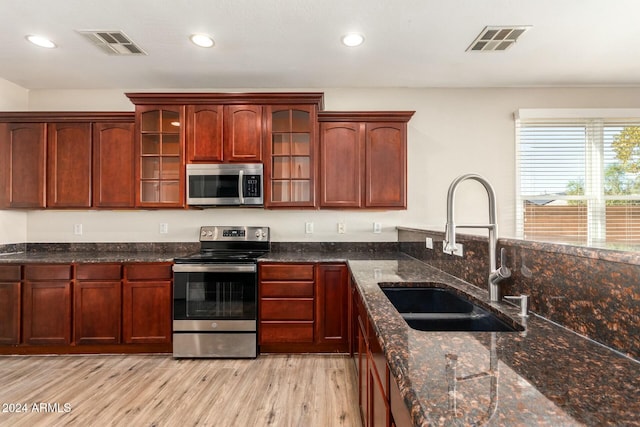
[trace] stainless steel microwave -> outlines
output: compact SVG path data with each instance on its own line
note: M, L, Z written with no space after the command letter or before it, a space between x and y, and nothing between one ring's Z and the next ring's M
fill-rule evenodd
M188 164L186 168L187 172L187 204L193 206L263 206L263 164Z

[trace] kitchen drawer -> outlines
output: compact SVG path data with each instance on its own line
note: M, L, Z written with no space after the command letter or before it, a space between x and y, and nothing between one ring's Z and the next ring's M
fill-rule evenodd
M17 282L21 280L21 265L2 265L0 268L0 281L5 282Z
M281 343L314 343L313 335L314 327L313 322L290 323L268 322L261 322L259 326L259 338L260 344Z
M314 264L286 264L260 264L260 280L263 281L275 280L273 281L282 280L314 281Z
M260 320L307 320L312 321L314 318L314 303L313 299L262 299L260 303Z
M290 282L264 282L260 283L260 295L263 297L314 297L314 282L302 282L292 281Z
M71 265L49 264L43 264L41 265L25 265L25 280L32 281L71 280Z
M131 281L136 280L155 280L159 279L163 280L172 279L171 263L139 263L137 264L127 264L124 266L126 279Z
M122 275L122 268L120 264L82 264L76 266L76 278L79 280L120 280Z

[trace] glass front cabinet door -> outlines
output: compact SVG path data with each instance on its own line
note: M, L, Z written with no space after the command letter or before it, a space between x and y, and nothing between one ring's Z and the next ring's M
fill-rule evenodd
M184 207L183 179L184 173L184 155L183 151L184 121L184 106L138 106L136 111L139 128L138 137L136 174L137 178L137 205L145 207Z
M315 170L314 164L316 145L316 122L317 110L315 105L299 105L297 106L271 106L266 108L267 140L267 156L265 163L266 174L265 181L265 206L270 207L315 207L315 188L314 184Z

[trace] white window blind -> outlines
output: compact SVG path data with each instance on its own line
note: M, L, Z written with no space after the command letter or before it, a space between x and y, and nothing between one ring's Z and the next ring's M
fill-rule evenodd
M597 111L602 117L594 117L592 113L581 117L573 109L569 115L565 109L555 113L545 109L544 116L532 114L530 110L521 110L516 117L517 222L516 227L519 237L528 240L559 242L591 246L637 250L640 246L640 110L635 117L616 117Z

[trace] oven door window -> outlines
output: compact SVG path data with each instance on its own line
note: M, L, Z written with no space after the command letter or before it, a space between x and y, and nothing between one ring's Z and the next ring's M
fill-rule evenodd
M239 179L237 174L231 174L227 175L192 175L188 177L189 181L189 198L205 199L210 198L238 198L239 194L238 181Z
M175 275L174 304L174 318L181 320L250 320L256 318L256 304L257 290L255 273L180 273Z

